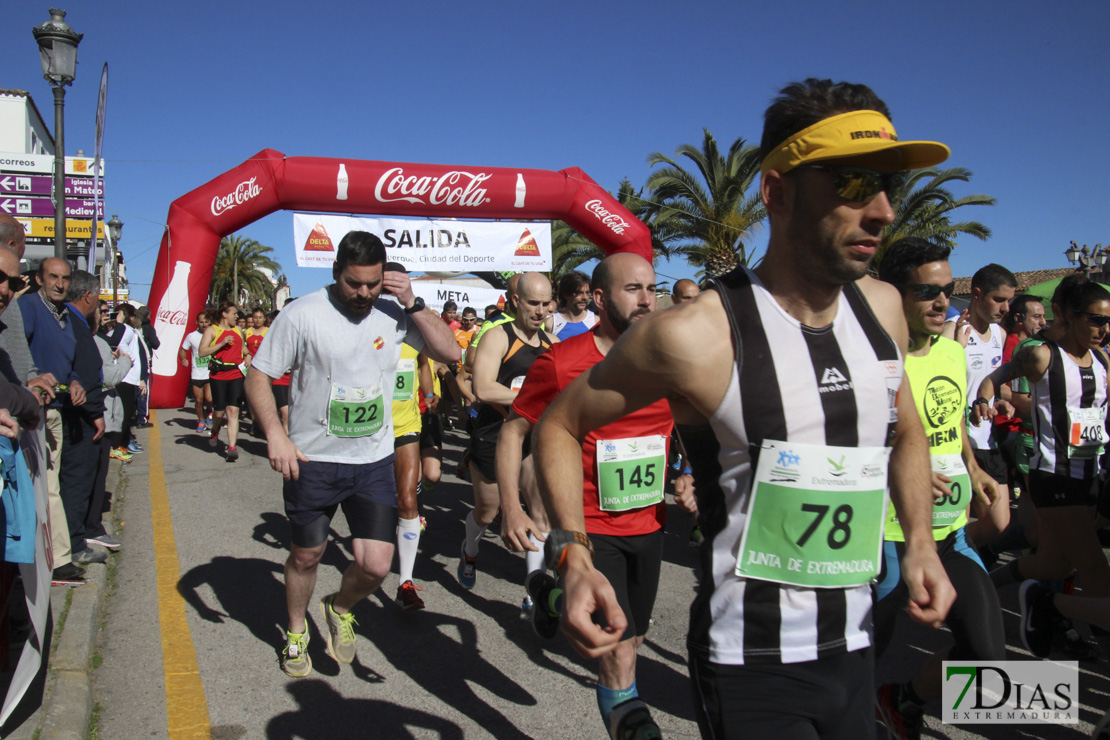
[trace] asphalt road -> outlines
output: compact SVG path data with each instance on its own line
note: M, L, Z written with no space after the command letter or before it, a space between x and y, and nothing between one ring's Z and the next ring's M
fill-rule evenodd
M184 710L176 692L178 663L162 659L193 647L213 738L604 738L593 689L595 665L576 656L562 637L541 641L519 617L524 570L523 557L507 551L493 532L482 543L477 586L468 592L454 579L464 519L471 506L470 486L451 475L422 497L422 513L428 520L415 573L428 609L405 614L393 600L397 585L395 570L378 593L356 607L358 655L354 664L342 667L326 656L316 599L335 590L350 555L350 539L341 515L334 521L309 617L314 672L304 679L290 679L279 668L285 617L282 571L289 536L281 504L281 479L266 463L264 442L247 434L240 441L241 460L230 465L193 431L196 417L176 410L158 411L158 432L178 567L163 577L174 598L183 598L186 629L161 629L157 563L167 563L167 533L152 526L150 454L140 455L126 469L127 486L114 503L123 520L118 536L125 544L105 618L94 688L100 738L171 737L168 727L185 727L198 713ZM638 687L667 738L698 738L688 684L684 643L689 604L695 590L694 553L687 545L690 519L672 506L666 532L662 580L651 629L638 662ZM1074 738L1083 737L1110 703L1106 655L1099 664L1083 665L1081 725L956 728L931 717L925 737ZM930 649L950 643L949 635L905 626L879 667L880 679L909 678ZM1010 659L1024 659L1016 633L1015 588L1003 597ZM444 470L453 472L461 454L462 436L449 432ZM167 701L167 669L173 698Z

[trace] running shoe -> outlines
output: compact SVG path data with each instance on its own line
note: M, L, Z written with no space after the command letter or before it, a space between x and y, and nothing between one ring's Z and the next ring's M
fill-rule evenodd
M1036 581L1031 579L1022 584L1019 591L1019 601L1021 613L1021 638L1026 649L1035 656L1043 659L1048 657L1051 649L1054 617L1058 613L1052 603L1053 592Z
M283 651L282 668L287 675L297 678L307 676L312 671L312 665L308 650L309 635L307 629L301 634L286 632L287 644Z
M523 599L521 604L520 617L521 621L531 621L534 608L534 604L531 596L526 594Z
M197 425L196 430L199 433L206 431L208 427L205 421L198 421Z
M332 605L336 593L321 599L320 606L321 611L327 626L327 652L338 662L344 664L351 664L355 656L356 646L354 628L357 623L353 614L349 612L341 615L335 612Z
M921 736L921 730L924 724L922 708L910 702L898 700L895 695L898 688L896 684L887 684L879 689L876 699L876 712L880 721L886 726L888 733L888 738L899 740L918 740Z
M239 456L237 448L233 446L227 448L226 459L228 463L236 462Z
M98 536L86 538L88 543L95 544L110 550L119 550L121 547L121 543L114 538L106 534Z
M84 570L73 563L68 563L53 570L52 577L52 586L79 586L85 584Z
M219 442L219 434L218 430L213 430L209 437L208 443L211 448L216 448Z
M420 610L425 608L425 604L417 592L423 590L422 587L416 586L410 579L399 586L396 599L405 611Z
M426 530L427 524L426 518L423 516L419 516L420 528L422 534Z
M700 547L704 540L704 536L700 529L700 526L695 524L692 528L688 542L688 546L692 548Z
M133 454L121 447L117 448L112 448L109 454L110 458L118 460L125 463L129 463L133 458Z
M212 429L213 421L213 416L211 412L206 417L205 425L207 429L210 430Z
M138 453L142 453L146 451L141 444L136 441L138 440L132 440L126 449L133 454Z
M95 550L87 546L85 549L72 555L72 562L79 565L87 565L99 563L104 563L107 559L107 552Z
M472 558L466 555L465 544L465 537L461 547L460 560L457 570L457 577L460 584L464 588L470 590L475 586L476 580L476 569L477 557Z
M662 736L660 728L653 720L647 707L640 698L635 698L614 707L610 716L610 737L614 740L661 740Z
M527 576L525 586L533 600L534 607L532 611L530 621L534 632L543 639L551 639L557 634L562 604L562 590L558 588L556 580L545 571L535 570Z

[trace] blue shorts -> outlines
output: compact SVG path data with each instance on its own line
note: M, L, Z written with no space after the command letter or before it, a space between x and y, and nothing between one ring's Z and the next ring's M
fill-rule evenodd
M397 519L393 456L368 464L350 464L308 461L299 463L299 479L284 481L283 492L286 513L291 525L293 543L302 548L317 547L326 541L331 519L341 505L353 538L394 542Z

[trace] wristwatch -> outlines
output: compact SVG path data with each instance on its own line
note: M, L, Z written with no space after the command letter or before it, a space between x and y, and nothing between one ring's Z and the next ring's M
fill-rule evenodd
M554 529L547 534L545 545L545 560L547 568L557 572L564 559L566 548L572 545L577 545L587 548L592 560L596 551L586 533L559 529Z
M425 302L422 297L416 295L413 305L409 308L403 309L404 313L409 314L413 314L422 310L425 308Z

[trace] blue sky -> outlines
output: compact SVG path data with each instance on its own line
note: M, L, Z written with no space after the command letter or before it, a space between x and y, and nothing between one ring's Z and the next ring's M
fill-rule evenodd
M611 192L625 176L638 186L648 177L647 154L701 141L701 128L710 128L724 149L737 136L758 143L763 110L778 88L792 80L814 75L869 84L889 105L900 137L942 140L954 152L946 165L972 169L971 185L955 185L956 194L983 193L998 197L998 206L965 210L994 231L990 242L967 238L952 257L954 273L965 276L991 260L1018 270L1064 267L1067 242L1110 243L1106 212L1110 155L1104 136L1110 109L1104 34L1110 25L1110 3L818 2L457 3L219 2L163 3L79 0L63 3L69 24L83 34L77 79L66 95L66 150L92 153L99 68L107 60L110 73L104 153L108 162L107 209L126 223L122 243L135 299L145 299L169 205L176 198L268 147L291 155L554 169L577 165ZM0 37L6 55L0 87L28 90L52 124L51 99L30 29L48 18L48 4L6 3ZM295 268L291 213L283 211L239 232L275 249L297 295L327 283L329 271ZM694 271L680 262L656 265L659 273L682 278Z

